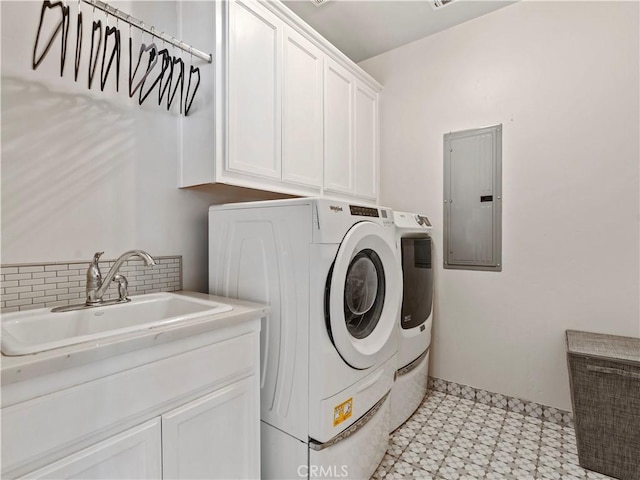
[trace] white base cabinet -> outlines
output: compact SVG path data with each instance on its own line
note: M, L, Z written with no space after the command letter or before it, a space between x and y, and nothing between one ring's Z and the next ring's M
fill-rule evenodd
M41 479L123 479L157 479L162 477L161 434L160 418L158 418L132 428L110 438L62 459L27 475L20 478Z
M28 392L48 387L51 391L2 408L2 478L167 479L203 478L208 479L260 478L259 336L260 320L255 318L245 326L234 326L230 333L210 332L120 356L116 355L83 367L94 372L95 378L68 387L54 388L58 379L68 383L74 374L74 370L51 373L31 380L34 388L26 388L18 383L2 387Z
M207 479L236 479L259 478L259 411L256 407L256 394L253 379L249 378L237 382L181 407L162 415L162 448L163 478L176 479L200 478Z
M191 118L181 118L182 139L180 186L185 187L207 183L221 183L300 196L332 196L345 199L361 199L368 203L376 203L378 194L378 96L382 86L278 1L230 0L211 4L211 14L216 16L216 32L211 32L209 44L215 44L215 100L208 105L215 120L215 133L203 136ZM203 13L202 2L180 2L181 25L198 25Z

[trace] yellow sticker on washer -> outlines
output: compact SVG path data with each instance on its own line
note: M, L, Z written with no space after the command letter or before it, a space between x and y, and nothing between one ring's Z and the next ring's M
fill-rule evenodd
M353 399L349 397L349 399L335 407L334 408L333 425L334 427L338 425L343 422L350 417L351 417L353 408Z

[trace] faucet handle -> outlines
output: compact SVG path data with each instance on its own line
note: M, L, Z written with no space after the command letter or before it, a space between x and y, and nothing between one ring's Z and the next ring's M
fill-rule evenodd
M93 259L88 268L86 276L87 278L87 292L91 289L98 289L101 285L102 279L102 275L99 266L99 257L105 252L95 252Z

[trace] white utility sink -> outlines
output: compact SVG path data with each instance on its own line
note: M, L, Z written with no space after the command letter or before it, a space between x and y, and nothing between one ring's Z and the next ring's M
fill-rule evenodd
M90 341L94 341L119 334L172 325L180 322L194 320L232 310L232 306L226 304L170 293L156 293L132 296L130 302L63 312L52 312L48 308L3 314L1 319L2 331L1 348L4 355L14 356L30 354Z

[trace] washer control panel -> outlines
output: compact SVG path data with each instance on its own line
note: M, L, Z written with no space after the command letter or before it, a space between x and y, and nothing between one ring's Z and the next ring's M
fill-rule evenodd
M380 216L378 208L367 207L363 206L351 205L349 206L351 215L371 217L378 217Z
M394 225L394 218L393 211L388 209L363 206L355 205L349 205L350 212L352 216L370 217L377 218L381 218L383 226L389 227Z

